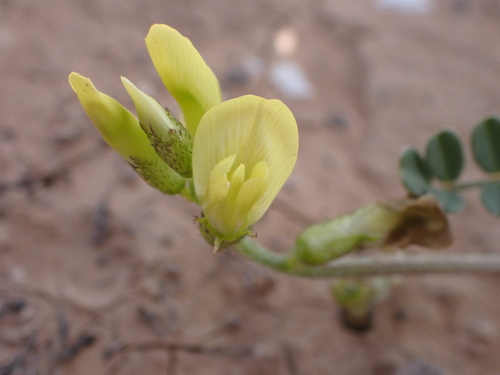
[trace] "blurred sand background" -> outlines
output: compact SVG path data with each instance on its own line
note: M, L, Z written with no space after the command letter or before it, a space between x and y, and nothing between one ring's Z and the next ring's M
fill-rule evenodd
M372 0L183 0L44 0L0 0L0 307L0 374L44 375L187 374L322 375L498 374L500 370L500 279L496 277L462 276L410 276L376 309L373 330L361 336L342 328L336 307L329 298L327 281L297 279L274 273L229 252L214 257L191 222L198 210L178 197L164 196L143 183L113 150L106 146L84 113L66 80L71 70L92 78L97 88L133 108L118 77L125 76L162 103L178 111L151 64L143 39L152 23L167 23L189 37L219 78L225 99L249 93L285 101L297 118L301 140L298 164L282 192L256 229L259 241L279 251L287 251L299 230L314 221L325 220L374 201L402 197L405 193L398 180L398 158L403 145L423 147L430 134L446 126L454 129L466 140L475 122L500 110L500 0L438 0L428 12L409 13L381 8ZM456 240L449 252L499 252L499 222L479 206L477 192L469 192L467 211L451 218ZM310 86L298 96L283 91L269 78L274 66L286 58L300 68ZM481 177L468 158L467 178Z

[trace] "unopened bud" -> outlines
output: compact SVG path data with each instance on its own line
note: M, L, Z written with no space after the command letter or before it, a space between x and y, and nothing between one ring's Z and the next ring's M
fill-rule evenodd
M358 332L364 332L371 328L373 309L375 304L385 298L391 289L392 279L387 277L376 277L374 278L340 278L333 281L330 289L332 298L336 301L341 309L341 315L343 324L348 328Z
M443 248L450 245L451 239L447 218L432 195L428 195L417 199L402 199L369 205L354 212L324 223L311 226L302 232L298 237L295 244L294 255L297 260L308 264L321 265L333 260L350 252L370 247L396 247L403 248L409 245L414 244L430 248Z
M185 186L185 180L160 159L142 130L136 118L124 107L114 99L96 89L90 79L73 72L69 77L70 84L77 95L83 108L106 142L118 152L136 171L148 184L166 194L177 194Z
M159 157L177 173L186 178L192 177L192 153L193 141L187 130L172 114L169 110L163 107L154 99L141 91L127 79L122 76L122 81L124 85L135 105L137 114L142 128Z

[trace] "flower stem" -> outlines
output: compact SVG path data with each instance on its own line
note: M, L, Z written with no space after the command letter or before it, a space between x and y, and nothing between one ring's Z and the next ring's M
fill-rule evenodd
M481 187L492 182L492 180L483 180L479 181L472 181L466 182L459 184L453 185L452 189L460 190L464 190L472 188Z
M181 197L182 196L189 201L199 205L199 203L194 189L194 185L192 181L189 178L188 182L188 186L183 188L180 192Z
M331 263L327 266L316 267L293 263L287 255L275 253L258 244L250 238L245 238L236 246L236 250L264 266L292 275L315 278L328 278L352 276L368 276L398 274L443 273L477 273L481 274L492 273L500 273L500 255L488 254L441 255L395 256L372 256L342 259Z

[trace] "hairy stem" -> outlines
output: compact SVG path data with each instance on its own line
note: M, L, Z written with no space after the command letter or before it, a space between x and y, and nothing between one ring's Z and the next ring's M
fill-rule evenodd
M500 273L500 255L474 254L454 255L382 256L367 256L356 258L348 258L335 261L326 266L309 266L295 263L286 255L275 253L260 245L250 238L245 238L236 246L236 250L264 266L293 275L315 278L327 278L353 276L368 276L398 274L445 273L477 273L481 274L492 273Z

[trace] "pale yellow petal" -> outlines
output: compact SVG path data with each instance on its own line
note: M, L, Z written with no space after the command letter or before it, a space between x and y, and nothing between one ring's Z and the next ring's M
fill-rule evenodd
M236 193L239 191L244 182L244 180L245 172L246 168L244 164L240 164L236 169L229 174L230 188L230 190L235 192Z
M89 79L74 72L69 75L69 82L86 113L107 143L120 153L121 156L130 161L129 157L131 154L136 155L143 155L149 153L153 155L154 149L151 147L147 138L140 127L138 122L134 115L113 98L97 90L90 79Z
M259 177L263 179L264 181L268 179L269 173L269 168L267 163L264 159L256 164L255 165L251 173L250 178L254 178Z
M169 117L163 107L154 99L140 90L131 82L126 77L121 77L122 82L135 105L137 114L141 122L149 124L157 124L156 128L163 133L168 133L169 129L175 130L176 126Z
M266 187L265 181L262 178L258 177L256 178L252 178L246 181L241 188L238 195L236 202L235 208L238 215L247 218L246 227L254 223L252 222L250 223L247 217L250 211L262 197L265 191Z
M228 175L229 186L229 190L225 200L218 205L212 212L206 211L206 213L216 229L221 233L232 233L245 219L244 217L240 217L235 209L237 198L240 190L244 183L245 167L242 163L237 168Z
M200 201L203 209L207 208L214 203L220 201L226 197L229 191L229 187L228 174L234 162L236 155L230 155L222 160L214 166L209 176L209 187L203 197L198 196Z
M200 120L204 113L214 106L221 102L221 93L219 84L216 77L192 44L190 40L181 35L178 31L166 25L157 24L152 26L146 38L147 47L154 65L166 87L179 104L183 113L186 125L190 134L194 136Z
M266 188L264 193L251 210L251 225L260 218L267 209L289 176L295 164L298 151L298 132L296 122L291 111L279 100L267 100L251 95L241 97L219 104L207 112L201 121L194 140L193 153L193 178L197 194L202 197L205 193L212 168L221 160L230 155L237 154L233 165L246 164L246 179L249 179L254 168L259 162L263 161L267 162L269 177L266 182ZM260 171L261 165L256 170Z

